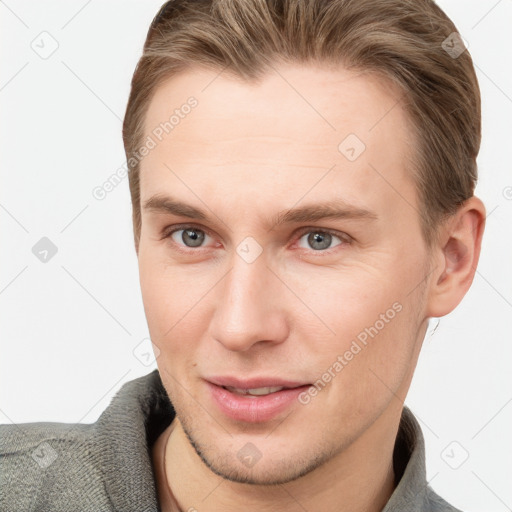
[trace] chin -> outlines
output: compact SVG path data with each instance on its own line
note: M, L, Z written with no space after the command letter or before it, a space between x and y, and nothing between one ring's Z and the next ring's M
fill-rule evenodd
M333 452L312 449L310 458L299 447L293 452L288 453L269 448L267 452L271 456L266 456L257 449L254 444L247 442L241 450L224 449L218 444L201 444L195 437L190 435L187 428L182 424L185 433L195 451L202 461L212 472L226 480L242 484L257 485L281 485L297 480L318 468L333 456Z
M287 460L280 459L279 463L273 461L259 462L252 468L245 468L239 461L229 462L210 459L203 454L199 454L202 460L211 471L226 480L238 483L252 485L264 485L269 486L285 484L296 480L306 475L321 465L325 460L313 460L308 463L304 461L298 463L291 458Z

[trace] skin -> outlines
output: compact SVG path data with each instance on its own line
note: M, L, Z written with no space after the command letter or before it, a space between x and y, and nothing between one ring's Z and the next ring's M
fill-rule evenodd
M370 74L311 65L301 66L287 64L266 75L260 84L248 84L224 74L194 67L160 85L150 103L145 124L146 136L192 95L199 103L141 162L141 205L155 194L165 195L207 211L209 219L193 219L144 208L138 255L142 296L152 341L159 350L157 368L177 414L165 451L167 483L159 476L159 493L168 483L182 510L278 510L381 511L394 489L393 448L405 396L409 388L429 318L444 316L456 307L471 285L478 260L485 219L484 205L474 196L440 227L439 239L429 252L421 234L418 199L407 158L414 145L397 89ZM351 345L352 341L397 302L402 308L306 406L298 402L272 420L252 425L224 417L209 397L203 378L215 375L272 376L309 383L315 383ZM328 219L277 226L270 220L281 210L338 199L373 212L377 218ZM350 132L357 135L367 148L351 163L337 148ZM237 254L237 246L247 237L254 238L263 251L251 264ZM190 224L206 235L201 246L196 248L183 230L162 239L169 227ZM240 463L236 453L249 441L258 448L261 458L251 469ZM337 232L322 246L307 236L326 229Z

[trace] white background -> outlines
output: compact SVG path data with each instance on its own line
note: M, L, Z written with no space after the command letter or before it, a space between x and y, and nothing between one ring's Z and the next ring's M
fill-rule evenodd
M102 184L124 164L121 128L131 78L151 20L162 2L153 0L8 2L0 2L1 48L0 99L1 103L0 280L1 335L0 340L0 423L43 421L94 423L123 383L151 372L157 364L146 366L136 357L150 347L139 287L137 262L132 240L131 209L127 178L101 201L94 198L91 191ZM468 512L500 512L512 509L512 378L511 374L512 280L511 258L512 184L512 75L511 71L512 7L510 0L492 1L443 0L438 3L453 20L469 47L480 82L483 112L483 140L479 160L480 181L476 191L487 206L488 217L480 263L472 288L457 309L441 321L435 333L425 341L413 384L406 402L420 420L427 445L427 475L433 488L452 504ZM43 264L31 251L41 237L48 237L59 249L55 256ZM56 51L44 60L33 49L43 37L46 49L58 44Z

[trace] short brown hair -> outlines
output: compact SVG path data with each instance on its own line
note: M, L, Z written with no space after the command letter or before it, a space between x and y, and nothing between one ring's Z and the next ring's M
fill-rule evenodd
M129 180L132 203L135 246L138 251L141 228L139 162L134 156L142 142L145 116L154 92L163 81L192 66L198 66L229 73L248 81L257 82L277 62L304 63L308 62L341 64L349 69L371 71L391 79L403 92L416 143L411 168L419 196L422 231L427 245L431 245L440 221L454 213L461 204L473 194L477 178L476 158L480 147L481 131L480 91L472 60L467 49L458 55L448 51L459 40L455 25L433 0L171 0L164 4L155 17L148 32L143 51L134 73L123 125L123 138L129 171Z

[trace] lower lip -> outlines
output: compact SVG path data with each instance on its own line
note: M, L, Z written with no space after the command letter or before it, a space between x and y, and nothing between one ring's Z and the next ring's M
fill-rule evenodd
M256 423L268 421L272 419L290 407L293 403L297 401L300 394L311 386L307 385L291 389L284 389L280 391L263 396L241 395L232 392L209 382L206 382L214 401L223 414L234 420L250 423Z

